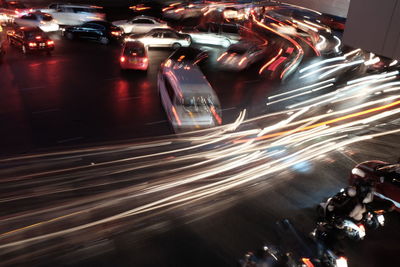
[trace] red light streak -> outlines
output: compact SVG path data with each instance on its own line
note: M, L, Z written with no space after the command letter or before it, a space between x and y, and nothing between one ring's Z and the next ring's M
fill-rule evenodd
M276 56L274 57L269 61L259 70L259 74L261 74L265 69L266 68L271 64L282 54L283 50L282 48L281 48Z

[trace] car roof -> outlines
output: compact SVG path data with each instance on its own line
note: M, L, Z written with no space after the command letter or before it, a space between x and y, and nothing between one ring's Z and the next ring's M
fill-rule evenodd
M110 26L116 26L111 23L106 21L94 20L96 21L88 21L83 24L91 23L96 24L97 24L109 27Z
M42 32L42 30L38 27L33 27L21 26L23 27L18 27L16 28L25 32L36 31L38 31Z
M133 47L137 46L144 47L144 44L142 42L138 41L129 41L125 43L125 47Z
M178 83L183 96L184 97L196 95L202 95L206 94L211 95L216 97L215 93L208 81L197 65L192 64L182 63L179 67L175 67L174 65L170 68L170 72L176 79Z

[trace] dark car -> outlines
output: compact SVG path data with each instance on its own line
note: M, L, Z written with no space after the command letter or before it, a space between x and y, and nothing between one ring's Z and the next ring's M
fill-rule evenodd
M384 199L392 201L396 207L397 211L400 211L400 163L393 164L381 161L375 160L363 162L354 167L351 174L350 180L350 184L355 184L361 181L367 181L373 184L376 190L375 195Z
M46 52L49 54L55 49L54 41L49 38L40 28L34 27L17 27L7 32L7 36L9 43L13 46L21 49L24 54L35 51L39 52L41 51Z
M112 41L118 41L121 37L123 33L122 29L119 28L108 22L102 21L90 21L78 26L72 26L65 28L63 33L66 38L71 40L76 39L85 39L97 41L105 45L109 44Z

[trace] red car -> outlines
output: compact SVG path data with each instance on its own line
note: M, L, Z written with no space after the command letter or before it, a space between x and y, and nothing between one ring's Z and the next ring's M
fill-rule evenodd
M393 164L381 161L375 160L363 162L355 166L352 170L350 180L350 184L354 184L359 179L368 180L373 183L376 191L375 194L376 196L392 201L396 207L396 210L400 212L400 163Z
M133 42L126 42L123 47L122 50L120 58L120 66L122 70L130 69L147 71L149 64L147 52L147 50L143 43L135 41Z
M34 27L17 27L16 29L8 31L7 34L10 45L19 48L25 54L31 52L37 51L41 51L45 52L49 54L53 51L55 46L54 41L49 38L40 28Z

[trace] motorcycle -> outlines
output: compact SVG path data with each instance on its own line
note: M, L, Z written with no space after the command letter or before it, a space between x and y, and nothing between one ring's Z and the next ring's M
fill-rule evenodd
M332 229L337 229L340 233L336 233L339 237L342 234L350 239L357 241L363 240L366 235L366 228L375 230L376 228L384 226L385 220L384 213L391 210L393 205L387 201L381 200L376 200L367 204L359 204L359 208L362 213L362 217L361 220L356 220L349 216L339 216L333 213L329 214L328 207L333 198L330 198L325 202L320 203L317 208L318 217L318 225L316 229L325 229L324 231L332 233ZM345 190L341 190L339 194L343 192Z
M325 240L316 235L306 236L297 229L294 226L288 219L284 219L284 220L277 222L277 231L281 237L281 242L282 246L287 253L289 266L293 267L304 266L338 267L347 267L347 258L343 256L341 252L336 252L329 247L325 241Z

